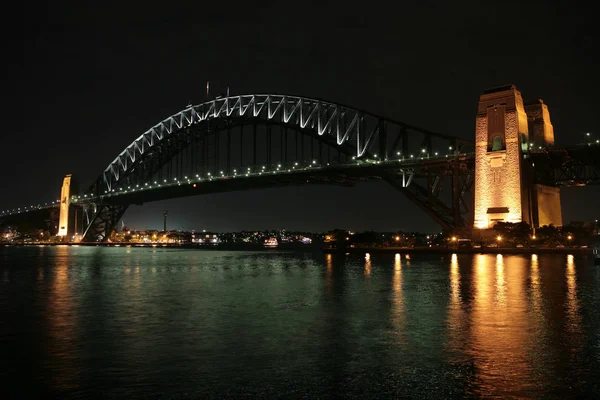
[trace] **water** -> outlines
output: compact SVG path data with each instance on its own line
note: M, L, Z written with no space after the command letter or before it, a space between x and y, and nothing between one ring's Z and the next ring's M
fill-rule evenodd
M600 270L589 257L560 255L532 256L384 254L365 256L272 251L258 252L229 252L147 248L61 247L0 248L0 341L3 364L0 397L115 398L320 398L343 397L366 398L457 398L472 397L523 398L599 398L600 391Z

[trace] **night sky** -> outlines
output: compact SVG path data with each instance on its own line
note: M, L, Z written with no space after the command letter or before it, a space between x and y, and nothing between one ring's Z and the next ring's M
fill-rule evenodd
M0 137L0 210L58 199L63 175L73 173L86 188L122 149L152 125L192 103L205 101L205 84L209 80L213 96L230 88L231 94L282 93L321 98L342 103L434 131L473 139L477 101L484 88L514 83L527 100L541 98L549 106L558 146L578 143L586 131L600 136L598 31L594 9L529 2L439 2L421 1L384 2L395 6L379 6L373 1L356 2L191 2L194 6L177 8L174 2L141 2L136 5L105 2L98 8L75 2L52 2L22 10L21 31L10 31L12 57L5 59L9 69L3 85L5 131ZM163 209L169 210L169 228L225 231L247 229L279 229L322 231L332 228L437 231L439 226L399 193L382 181L349 188L313 186L226 193L159 202L131 207L123 219L130 228L161 228ZM600 187L563 189L563 222L591 219L600 215Z

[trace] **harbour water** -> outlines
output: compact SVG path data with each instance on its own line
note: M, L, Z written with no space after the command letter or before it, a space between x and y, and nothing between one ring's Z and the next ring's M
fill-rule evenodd
M347 397L366 398L600 398L600 269L589 255L399 254L329 254L269 249L251 252L121 247L0 247L0 342L2 355L0 398L60 398L318 398Z

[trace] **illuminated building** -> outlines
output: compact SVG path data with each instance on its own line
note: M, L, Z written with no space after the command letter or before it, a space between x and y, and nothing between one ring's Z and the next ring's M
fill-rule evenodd
M521 94L513 84L486 90L480 97L476 122L474 227L482 229L492 228L496 222L519 222L524 221L535 227L549 224L562 225L562 217L560 211L560 194L557 188L532 183L534 165L530 164L526 158L531 146L546 147L554 144L554 135L547 106L540 100L525 107ZM529 121L532 125L530 131Z

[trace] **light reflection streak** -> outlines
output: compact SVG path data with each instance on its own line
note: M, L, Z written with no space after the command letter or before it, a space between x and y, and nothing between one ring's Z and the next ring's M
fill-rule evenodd
M532 254L531 259L531 277L530 275L531 283L530 287L531 293L532 308L535 312L535 316L539 318L540 317L542 296L541 289L541 284L539 267L539 263L537 254Z
M367 253L365 255L365 262L364 273L366 277L370 277L371 273L371 260L370 255L371 254Z
M466 317L466 313L463 307L460 292L460 277L459 264L457 254L452 254L450 262L449 274L450 294L447 319L448 341L446 345L452 357L457 356L464 350L465 340L465 336L468 335L469 322Z
M499 253L496 258L496 301L505 308L506 304L506 292L507 290L504 273L504 267L503 256Z
M326 260L326 284L327 290L330 295L333 293L333 287L334 283L333 278L333 271L332 254L326 254L325 258Z
M567 256L566 279L567 287L566 310L566 319L568 324L567 328L571 334L577 336L573 338L576 340L580 333L581 323L581 319L579 302L577 294L576 268L575 267L574 256L570 254Z
M451 298L451 306L460 306L460 275L458 267L458 258L456 253L451 255L450 276Z
M402 268L402 263L400 254L395 254L394 261L394 269L392 281L392 321L395 327L395 332L399 335L397 339L399 343L405 343L404 333L405 331L405 305L403 289Z
M74 307L69 278L69 247L56 247L57 262L54 273L54 277L47 300L48 306L47 316L49 325L48 330L49 342L46 347L49 354L52 358L53 368L61 373L51 375L57 387L73 389L79 386L76 381L80 368L75 363L78 357L67 357L68 354L72 354L72 344L76 342L77 321L76 308Z
M469 338L468 352L474 356L475 374L474 381L478 387L476 391L502 397L502 390L519 393L529 390L533 372L533 360L537 345L535 333L530 327L525 290L526 279L524 279L527 268L526 260L515 257L510 257L510 266L506 267L504 257L480 254L475 259L473 282L474 288L473 308L471 313L470 334L464 335ZM507 380L512 382L511 388L504 386Z

